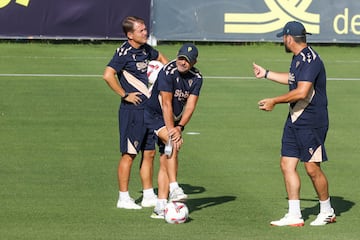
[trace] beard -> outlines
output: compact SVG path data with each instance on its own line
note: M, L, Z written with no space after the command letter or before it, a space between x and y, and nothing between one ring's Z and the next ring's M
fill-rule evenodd
M291 53L291 51L286 44L284 44L285 52L287 53Z

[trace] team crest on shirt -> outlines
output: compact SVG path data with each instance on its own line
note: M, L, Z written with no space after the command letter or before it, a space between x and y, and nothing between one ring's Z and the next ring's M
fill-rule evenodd
M296 68L298 68L300 64L300 61L297 61L296 64Z
M312 60L312 56L311 53L307 53L307 60L309 64Z
M191 78L188 82L189 86L191 87L193 83L193 80Z
M176 80L177 83L179 83L179 77L177 77Z

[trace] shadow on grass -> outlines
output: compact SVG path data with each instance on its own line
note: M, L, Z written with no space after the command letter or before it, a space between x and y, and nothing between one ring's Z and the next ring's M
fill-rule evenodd
M218 205L223 204L227 202L233 201L237 198L234 196L227 196L211 197L197 198L193 198L193 194L194 195L205 192L206 190L204 187L200 186L195 186L188 184L180 184L186 194L190 197L185 201L190 213L201 209ZM135 200L136 203L140 204L141 200L142 200L142 196ZM155 189L156 193L158 189Z
M192 198L186 200L186 205L188 206L189 210L189 212L193 212L201 209L218 205L223 204L228 202L233 201L237 198L233 196L220 196L218 197L207 197L194 199Z
M186 205L188 206L189 210L189 212L193 212L201 209L218 205L223 204L227 202L233 201L237 198L234 196L225 196L211 197L197 198L193 198L193 196L189 196L189 197L186 201ZM205 192L206 188L199 186L194 186L187 184L181 184L181 186L186 194L191 195L197 194Z
M342 197L338 196L331 196L331 203L333 208L334 208L336 216L341 216L341 214L350 210L355 204L354 202L347 200ZM318 203L314 206L309 208L305 208L302 212L303 219L305 220L309 219L309 216L312 215L317 215L319 212L319 208L320 210L318 199L301 199L301 201L309 201L316 202Z

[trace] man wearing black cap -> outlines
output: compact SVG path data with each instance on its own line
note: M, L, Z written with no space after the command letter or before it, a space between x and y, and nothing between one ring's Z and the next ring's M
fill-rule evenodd
M197 63L198 50L194 44L189 43L185 43L180 49L175 60L170 62L159 72L157 81L154 84L151 96L145 108L145 122L148 128L158 136L158 142L160 154L160 167L158 175L158 200L151 217L163 219L165 206L169 196L169 201L180 201L186 199L187 196L177 182L178 152L183 142L182 133L186 125L190 120L192 115L195 110L203 80L201 73L193 66Z
M334 210L331 206L328 188L328 181L320 166L321 162L327 161L327 157L324 144L329 125L327 105L328 104L326 90L326 76L324 64L317 53L306 43L306 36L308 33L300 22L293 21L287 23L282 32L278 33L276 37L282 37L286 52L290 52L294 54L289 71L284 73L267 70L260 66L254 63L253 66L254 73L257 78L264 78L279 83L289 85L289 92L283 95L271 98L267 98L259 101L259 109L266 111L271 111L277 103L289 103L289 113L283 130L280 165L284 177L285 187L287 192L289 209L287 214L279 220L270 222L274 226L304 226L304 221L302 218L300 207L300 178L296 169L299 161L303 162L307 173L311 180L318 196L320 204L320 212L315 220L310 223L311 226L319 226L334 222L336 218Z

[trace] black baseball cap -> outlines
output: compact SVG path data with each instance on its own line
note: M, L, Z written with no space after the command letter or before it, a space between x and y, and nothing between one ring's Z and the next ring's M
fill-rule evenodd
M198 50L196 46L194 44L190 43L185 43L180 49L177 55L177 57L182 57L186 58L186 60L190 63L195 63L197 60L198 54Z
M275 35L278 37L281 37L285 35L298 36L305 36L306 34L313 35L310 33L306 32L304 25L302 23L295 21L291 21L287 23L286 24L283 29L283 31Z

